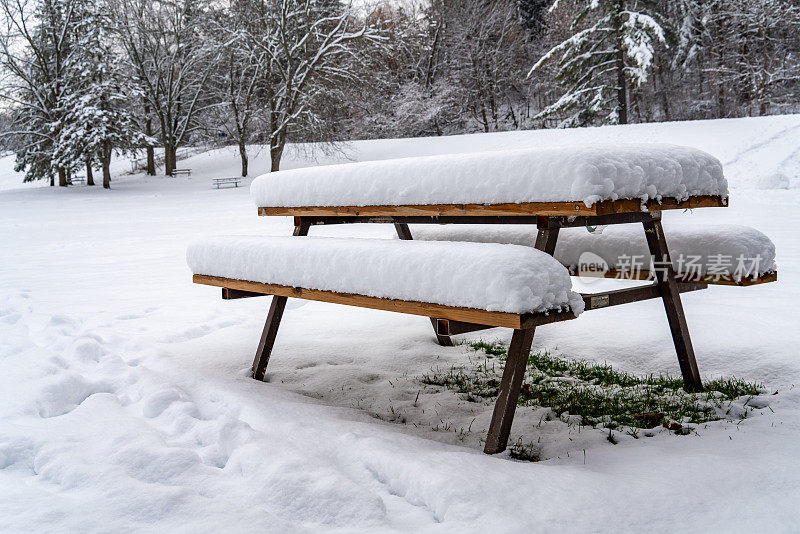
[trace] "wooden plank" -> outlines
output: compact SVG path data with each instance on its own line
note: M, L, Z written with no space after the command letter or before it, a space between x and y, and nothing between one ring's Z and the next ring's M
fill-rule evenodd
M588 207L582 202L533 202L486 204L389 205L385 206L334 206L258 207L258 213L262 216L356 217L406 217L486 216L602 216L620 213L630 213L643 212L640 199L620 199L622 200L600 202ZM692 209L704 207L723 207L728 205L727 199L717 196L704 195L692 197L685 201L678 201L674 199L663 199L661 203L651 199L645 204L648 211L660 211L670 209Z
M542 314L518 314L457 307L429 303L380 298L361 295L309 289L239 280L205 275L194 275L193 279L195 283L266 294L347 305L417 315L511 328L520 328L524 325L543 324L575 318L571 312L552 313L548 315Z
M755 279L749 278L737 280L731 275L712 276L706 275L698 277L686 274L676 274L675 278L678 283L685 284L710 285L743 286L742 287L774 282L777 282L777 272L770 272L761 275ZM582 272L579 276L607 278L623 280L654 280L655 278L649 270L628 271L611 269L605 272ZM565 265L571 273L577 273L577 267Z
M582 202L558 203L512 203L490 204L449 204L427 205L367 206L340 206L336 207L320 206L280 207L258 207L259 215L266 216L363 216L371 217L382 216L388 217L395 216L455 216L478 215L485 216L524 215L596 215L596 206L588 207Z
M533 328L522 330L515 330L510 344L503 374L501 380L498 397L496 401L484 449L486 454L494 454L504 451L506 448L526 368L535 330Z
M718 196L704 195L690 197L690 198L684 201L679 201L673 198L664 198L659 202L655 200L650 200L646 202L647 211L660 211L676 209L693 209L707 207L727 207L729 204L729 199ZM605 201L596 204L597 208L596 215L600 216L621 213L625 213L642 212L640 199L621 199L614 201Z

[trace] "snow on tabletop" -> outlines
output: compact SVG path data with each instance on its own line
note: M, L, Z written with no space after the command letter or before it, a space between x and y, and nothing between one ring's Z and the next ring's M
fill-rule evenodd
M563 146L428 156L295 169L265 174L255 179L251 186L251 197L258 207L404 205L456 204L469 203L479 204L583 201L588 207L601 200L674 198L680 200L699 195L715 195L727 197L728 189L719 160L707 153L693 148L666 144L610 144L600 145Z
M745 270L750 269L759 275L776 270L774 245L768 237L754 228L738 225L678 225L665 225L665 234L675 269L679 272L699 268L699 274L718 274L735 275L740 266L739 257L743 261ZM630 267L632 258L639 258L639 268L648 268L650 255L642 227L637 224L601 227L591 233L585 228L568 228L560 230L555 255L556 259L562 264L572 266L578 265L581 254L590 252L602 258L610 268L620 267L625 261ZM530 227L514 225L415 225L411 227L413 239L429 241L455 241L517 244L534 247L537 232Z
M576 315L584 310L581 296L571 290L571 280L565 267L543 252L519 245L409 241L402 242L383 239L358 239L306 237L219 236L194 241L187 250L187 261L193 273L266 283L403 300L435 303L444 305L513 313L542 312L571 309Z

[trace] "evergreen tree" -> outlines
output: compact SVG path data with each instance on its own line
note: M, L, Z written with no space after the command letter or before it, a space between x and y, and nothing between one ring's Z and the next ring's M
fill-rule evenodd
M6 23L6 30L0 37L0 60L4 69L10 75L0 89L0 97L12 106L13 112L13 127L12 131L17 157L15 170L25 172L25 181L49 178L52 186L54 174L58 175L60 186L67 186L67 169L54 161L53 156L63 122L63 103L66 92L66 73L74 48L72 28L76 19L74 0L42 0L33 5L5 2L0 2L0 11Z
M579 7L571 25L574 34L545 53L529 72L529 76L550 63L557 63L555 78L567 89L558 100L540 112L535 119L556 115L567 115L561 126L579 126L597 123L628 124L629 91L646 81L653 61L655 43L665 41L663 29L652 2L632 0L574 0ZM548 11L555 12L570 2L563 0L557 0Z

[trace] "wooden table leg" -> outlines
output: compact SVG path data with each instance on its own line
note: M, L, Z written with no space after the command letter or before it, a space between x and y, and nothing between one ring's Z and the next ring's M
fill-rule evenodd
M278 330L287 302L288 298L283 296L273 296L268 315L259 343L255 356L252 368L252 375L256 380L263 381L265 376L266 370L269 360L276 338ZM302 220L302 218L296 217L295 220L294 236L307 236L310 225Z
M506 448L521 388L534 335L535 328L521 330L516 328L513 333L495 407L490 425L484 450L488 454L503 452Z
M654 262L653 270L664 305L684 382L685 391L693 392L702 391L703 387L681 301L680 294L661 221L660 213L656 213L648 220L643 223L648 246Z
M413 238L407 223L395 223L394 226L400 240L412 240ZM450 336L441 335L437 332L436 323L436 318L430 318L438 344L441 346L453 346L453 342Z
M537 236L535 244L536 249L543 251L552 256L554 255L555 250L559 233L559 227L557 222L555 219L548 217L537 217Z

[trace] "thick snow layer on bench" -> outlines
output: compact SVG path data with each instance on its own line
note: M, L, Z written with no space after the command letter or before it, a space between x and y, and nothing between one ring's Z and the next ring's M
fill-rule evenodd
M571 281L567 270L551 257L537 250L517 245L356 239L309 237L221 236L198 240L190 245L187 252L187 261L193 273L265 283L370 296L513 313L542 312L570 309L577 314L584 310L581 296L571 290Z
M678 225L665 225L665 234L675 269L679 273L688 271L698 274L723 274L738 277L775 271L775 246L767 236L752 227L736 225ZM585 228L568 228L560 230L555 256L563 265L577 266L582 253L590 252L601 257L611 269L636 265L630 258L638 258L639 269L649 269L649 251L641 224L609 226L591 233ZM411 227L413 239L436 241L490 242L534 246L536 237L536 227L504 225L415 225Z
M689 196L710 195L728 196L728 189L719 160L705 152L693 148L666 144L617 144L613 145L567 146L418 157L296 169L266 174L255 179L251 186L251 198L260 207L404 205L419 205L475 203L479 204L584 201L588 206L600 200L674 198L685 201Z

